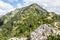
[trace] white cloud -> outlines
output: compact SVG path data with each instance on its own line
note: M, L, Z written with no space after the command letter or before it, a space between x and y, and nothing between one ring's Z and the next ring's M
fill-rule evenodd
M0 16L5 15L7 12L4 10L0 9Z
M33 3L37 3L38 4L43 3L49 1L47 0L24 0L24 3L26 6Z
M56 1L58 0L50 0L45 4L48 5L44 7L46 7L45 10L47 7L47 10L57 12L55 13L60 14L60 0Z
M6 3L2 1L0 1L0 15L3 14L3 15L6 14L6 13L11 11L14 10L13 6L8 3Z

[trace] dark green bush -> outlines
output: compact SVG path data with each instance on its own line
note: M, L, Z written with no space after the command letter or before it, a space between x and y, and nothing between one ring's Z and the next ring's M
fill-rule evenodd
M49 38L46 40L60 40L60 35L56 35L54 36L50 35L46 38Z

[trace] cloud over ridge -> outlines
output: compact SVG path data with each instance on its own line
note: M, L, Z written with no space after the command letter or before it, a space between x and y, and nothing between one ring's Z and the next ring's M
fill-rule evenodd
M36 3L43 7L45 9L49 11L52 11L58 13L56 14L60 14L60 0L23 0L23 3L18 3L18 1L22 1L20 0L8 0L8 1L13 3L16 2L17 2L17 3L16 8L12 7L14 6L10 4L6 2L5 2L2 0L0 0L0 15L1 15L10 11L15 10L13 9L24 7L29 5L33 3ZM22 4L23 4L23 5L22 6Z

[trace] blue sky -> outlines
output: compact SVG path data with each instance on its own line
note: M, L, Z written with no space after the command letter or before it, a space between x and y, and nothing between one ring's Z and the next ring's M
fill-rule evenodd
M23 0L2 0L7 3L8 3L14 7L16 8L18 3L19 3L23 5Z
M33 3L36 3L43 7L45 9L49 11L52 11L58 13L56 14L60 14L60 0L0 0L0 15L4 15L8 12L15 10L17 8L21 8L29 5Z

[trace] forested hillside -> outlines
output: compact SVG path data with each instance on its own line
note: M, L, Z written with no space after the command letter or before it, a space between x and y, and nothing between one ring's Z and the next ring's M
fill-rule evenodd
M55 29L54 22L60 20L60 16L59 16L53 12L49 12L38 5L36 4L32 4L26 7L18 9L20 8L15 9L17 10L12 11L9 13L8 13L5 15L1 17L0 18L0 40L7 40L12 37L19 37L17 38L24 37L29 37L30 33L40 26L40 25L45 24L51 24Z

